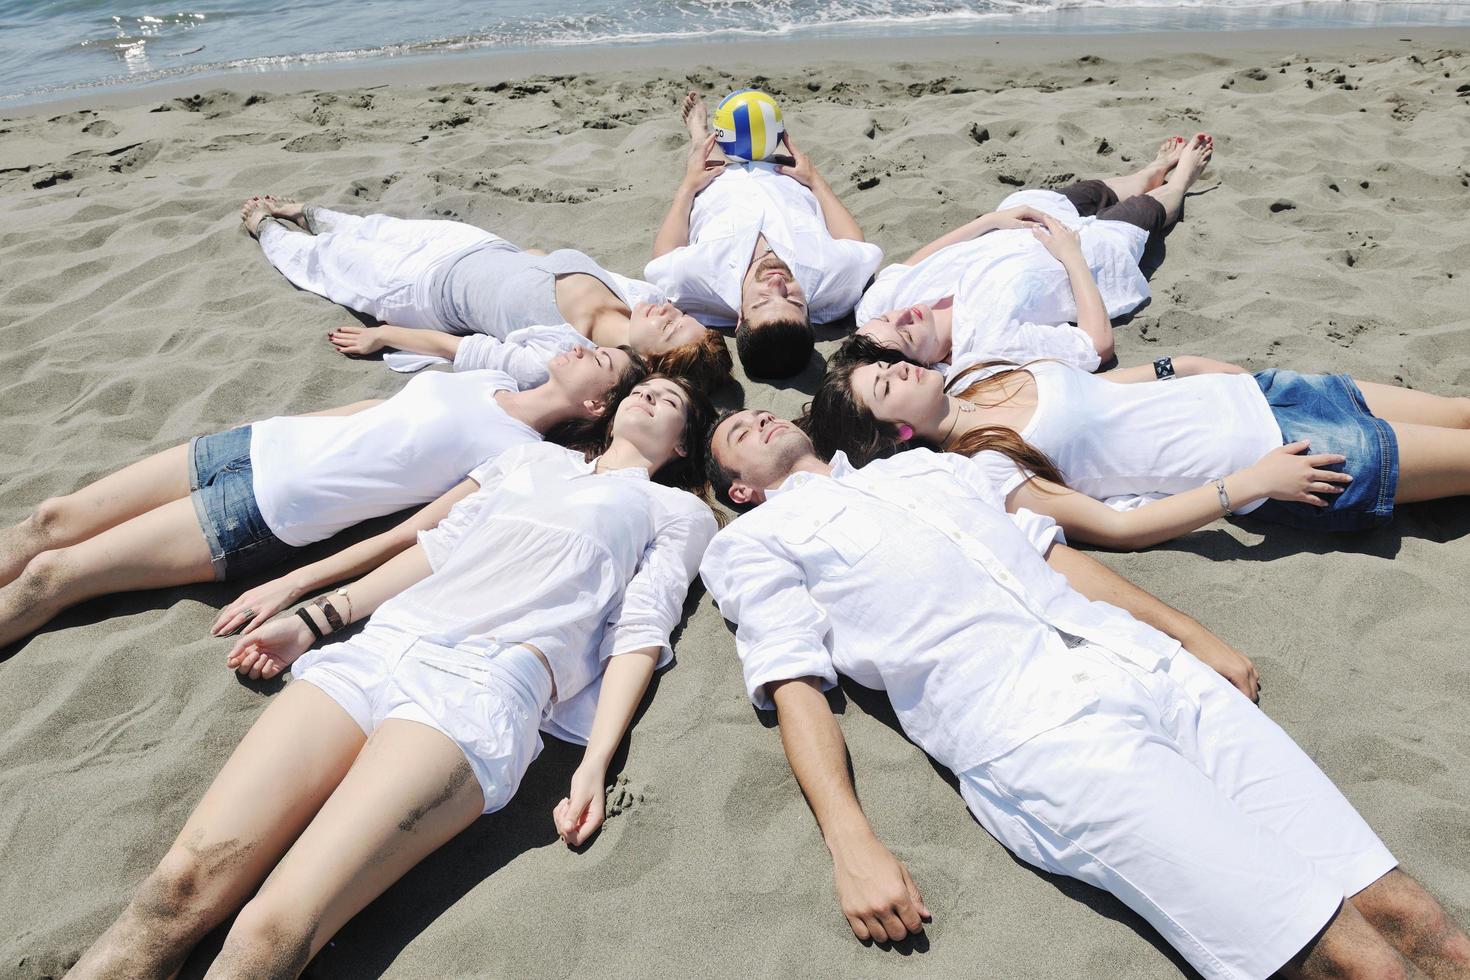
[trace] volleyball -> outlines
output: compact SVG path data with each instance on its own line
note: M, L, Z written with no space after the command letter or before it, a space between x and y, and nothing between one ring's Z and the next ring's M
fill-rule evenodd
M765 160L777 151L784 129L781 110L773 98L762 91L747 89L734 92L724 98L715 109L712 122L718 145L728 159L739 161Z

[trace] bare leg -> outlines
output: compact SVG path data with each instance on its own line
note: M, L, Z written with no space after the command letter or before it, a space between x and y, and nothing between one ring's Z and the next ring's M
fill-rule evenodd
M1400 870L1393 870L1352 897L1352 902L1370 923L1401 953L1433 980L1467 980L1470 976L1470 940L1448 917L1442 908L1420 883Z
M691 143L696 145L703 142L710 133L708 109L701 95L694 91L690 91L685 96L681 106L681 115L690 135ZM711 152L708 161L724 162L726 158L723 152L716 146Z
M1353 379L1363 393L1369 409L1376 416L1391 422L1402 422L1456 429L1470 429L1470 398L1442 396L1392 385L1359 381Z
M15 580L0 590L0 647L33 632L63 610L78 603L103 594L158 588L214 580L210 551L191 501L187 498L169 502L73 546L44 551L32 558Z
M343 778L365 742L361 728L330 697L309 683L293 683L267 707L217 776L156 870L147 878L115 923L92 946L69 974L75 980L106 977L166 977L177 971L195 944L239 906L262 881Z
M1280 971L1282 976L1309 980L1405 980L1418 974L1411 973L1402 959L1377 931L1364 918L1352 902L1345 901L1334 918L1318 937Z
M1110 188L1120 201L1149 192L1163 184L1168 173L1176 166L1185 144L1183 137L1171 136L1164 140L1158 150L1156 157L1145 166L1133 174L1105 178L1101 181Z
M1470 494L1470 430L1390 421L1399 443L1399 480L1395 497L1395 503L1409 503L1459 495Z
M1187 142L1173 171L1162 185L1149 191L1148 196L1154 197L1164 205L1166 213L1166 222L1171 225L1178 220L1186 192L1197 180L1211 159L1213 148L1212 136L1199 132Z
M101 479L71 494L45 500L23 522L0 532L0 586L7 585L15 579L30 560L42 552L76 543L171 501L189 496L188 445L182 445L153 455Z
M324 944L352 917L412 867L472 823L481 814L484 796L460 748L440 732L415 722L390 718L375 731L346 777L257 894L240 913L206 978L296 977Z

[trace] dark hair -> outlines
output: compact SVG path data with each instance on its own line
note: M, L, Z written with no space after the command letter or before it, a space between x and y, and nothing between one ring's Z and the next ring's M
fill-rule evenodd
M588 460L606 451L613 438L613 421L619 406L637 384L660 378L672 382L680 388L686 399L685 417L680 439L686 455L676 455L656 472L649 475L655 482L687 491L702 498L707 496L706 457L709 445L709 431L716 413L708 398L686 379L657 371L620 390L616 399L598 420L600 426L586 438L576 443L567 444L568 448L582 452Z
M545 440L570 448L578 448L599 438L601 429L609 424L617 405L629 391L649 375L650 371L647 361L629 346L624 345L617 348L627 354L630 360L630 365L609 390L605 400L606 410L598 416L576 418L558 423L545 433Z
M737 473L726 467L718 460L713 446L716 430L725 422L744 409L727 409L719 414L710 427L706 441L706 477L715 499L723 505L733 510L743 510L742 505L730 499L729 492L732 485L738 477Z
M1002 453L1020 468L1048 481L1065 486L1063 477L1046 454L1025 441L1013 428L997 425L983 425L970 430L948 447L930 444L920 440L901 441L896 425L878 420L871 411L855 397L851 382L852 374L862 364L893 363L905 360L898 352L857 336L846 342L829 369L802 420L819 453L828 458L838 450L846 452L853 464L859 466L906 448L924 447L971 456L987 450ZM1007 361L986 361L965 369L946 385L951 395L972 402L980 393L1000 385L1003 379L1024 368ZM976 371L1009 365L1008 369L988 375L955 392L961 381Z
M659 354L649 356L648 361L653 370L673 376L683 377L705 393L713 393L731 380L733 363L724 334L714 329L706 329L704 336L699 340Z
M737 326L735 334L737 354L748 377L755 378L785 379L800 373L809 363L815 345L812 327L807 319L782 319L755 326L744 320Z

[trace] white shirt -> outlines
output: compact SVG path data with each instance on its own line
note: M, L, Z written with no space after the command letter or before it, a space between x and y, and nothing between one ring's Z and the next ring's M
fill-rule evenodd
M1282 444L1282 432L1254 376L1247 374L1211 374L1134 384L1121 384L1059 364L1041 361L1028 368L1036 383L1037 408L1020 436L1050 457L1070 487L1121 510L1200 486L1249 466ZM1008 459L991 451L976 456L1004 498L1026 477ZM1253 511L1263 500L1239 507L1237 513Z
M434 574L378 608L372 620L377 626L421 637L429 642L474 651L505 643L526 643L543 652L552 670L558 698L551 731L585 739L591 727L604 660L645 648L660 648L659 667L671 660L670 633L679 620L689 584L717 524L708 506L691 494L651 482L643 469L620 469L599 474L580 454L546 442L510 449L469 474L481 488L457 504L440 524L418 536Z
M1023 362L1042 357L1057 358L1090 371L1100 366L1097 350L1085 333L1069 324L1077 318L1076 304L1065 269L1026 228L996 231L941 249L915 265L893 264L882 270L862 298L855 315L858 326L888 311L955 296L950 364L971 357L982 359L1001 358ZM1138 266L1149 237L1144 230L1126 222L1081 218L1068 198L1050 191L1028 189L1008 196L996 210L1030 205L1079 230L1084 255L1095 277L1110 318L1130 312L1150 297L1148 285Z
M276 417L253 424L251 458L255 499L267 526L287 545L301 546L322 540L360 521L432 501L463 479L474 467L515 445L542 440L538 432L506 413L493 398L497 392L517 390L515 379L499 372L483 371L459 374L433 373L417 376L392 398L363 411L347 416Z
M986 475L964 457L914 449L854 470L841 452L832 459L832 477L798 473L715 537L702 562L701 575L724 616L737 624L736 645L750 698L763 709L773 706L765 686L779 680L814 676L831 688L839 672L868 687L885 690L906 733L936 759L957 772L988 761L1086 711L1097 700L1092 687L1068 674L1058 675L1045 651L1060 635L1086 639L1149 670L1166 663L1179 648L1177 642L1106 603L1089 602L1046 564L1043 555L1060 536L1053 521L1023 510L1008 516Z
M769 163L728 164L722 173L696 197L691 211L689 243L647 263L645 277L664 290L673 303L708 326L729 326L737 322L741 301L741 285L752 262L758 236L763 236L803 289L812 323L837 321L852 310L882 258L882 251L876 244L832 238L814 193L795 179L776 173Z

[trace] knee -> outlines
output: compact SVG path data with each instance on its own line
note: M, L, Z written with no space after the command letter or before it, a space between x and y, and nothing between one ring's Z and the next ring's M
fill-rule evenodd
M17 583L19 590L29 599L38 599L51 594L58 590L68 579L70 572L70 558L65 549L54 549L41 552L30 559L22 571Z
M1441 905L1416 882L1406 878L1400 885L1365 911L1365 916L1374 927L1408 955L1417 960L1422 957L1470 964L1470 942L1445 912Z
M174 847L166 855L140 888L132 903L134 909L143 918L153 923L161 924L174 923L185 929L208 912L207 875L197 855L184 848Z
M301 910L271 896L267 888L244 906L231 927L221 958L225 963L241 968L237 971L243 976L264 975L296 976L305 968L309 960L315 928L313 923Z
M65 498L54 497L45 499L37 505L27 519L26 524L29 531L44 541L54 540L60 531L68 515L69 507Z

